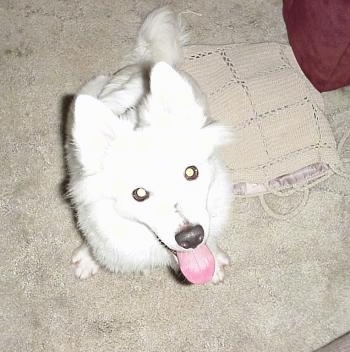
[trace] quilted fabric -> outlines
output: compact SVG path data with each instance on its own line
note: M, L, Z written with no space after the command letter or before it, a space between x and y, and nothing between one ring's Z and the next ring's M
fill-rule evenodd
M241 195L254 195L290 189L309 187L332 174L332 170L338 167L340 163L334 138L328 122L324 115L324 106L322 96L308 81L298 66L290 46L273 43L262 44L243 44L216 46L207 46L201 45L189 46L186 50L184 63L182 68L193 76L207 96L211 117L232 127L236 141L235 145L223 150L223 154L226 164L231 171L235 186L235 193Z

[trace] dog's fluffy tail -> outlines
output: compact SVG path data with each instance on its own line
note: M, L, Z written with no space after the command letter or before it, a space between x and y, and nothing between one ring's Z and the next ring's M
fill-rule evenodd
M132 55L131 60L134 63L145 62L156 63L154 62L164 61L173 66L180 64L183 56L183 48L188 42L189 36L187 31L185 30L184 25L180 18L168 7L161 7L151 12L147 17L141 27L137 38L137 42Z

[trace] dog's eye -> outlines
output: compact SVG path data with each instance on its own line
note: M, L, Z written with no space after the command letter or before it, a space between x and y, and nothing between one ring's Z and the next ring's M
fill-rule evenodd
M149 198L149 192L143 188L136 188L132 193L133 198L137 201L140 202L141 202Z
M184 175L186 179L190 181L190 180L194 180L198 178L199 173L197 167L193 166L186 167Z

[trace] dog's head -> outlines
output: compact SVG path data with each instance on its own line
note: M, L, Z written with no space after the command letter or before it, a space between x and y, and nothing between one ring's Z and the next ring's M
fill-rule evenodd
M198 102L188 81L168 65L164 63L157 63L150 73L150 92L139 108L139 122L137 126L129 120L116 117L104 104L92 97L84 95L77 97L75 104L75 117L73 129L73 142L77 152L77 157L87 177L98 177L100 181L99 197L107 197L115 199L115 208L119 215L144 225L170 250L185 257L187 252L193 253L195 248L206 251L206 243L210 225L210 215L208 211L208 195L215 173L214 150L227 139L228 134L225 128L216 124L208 123L203 106Z

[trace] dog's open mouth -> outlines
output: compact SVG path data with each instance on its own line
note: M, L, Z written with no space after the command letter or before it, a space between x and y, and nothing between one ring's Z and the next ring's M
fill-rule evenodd
M212 278L214 274L215 268L215 262L214 257L212 253L206 244L202 244L192 250L184 251L179 251L175 253L177 257L180 269L183 274L189 282L196 284L203 284L209 282Z
M182 273L189 282L195 284L204 284L211 281L213 277L215 270L215 262L214 255L205 243L200 244L195 248L190 250L182 251L177 251L169 247L154 233L159 242L163 246L173 254L177 259L180 269Z

